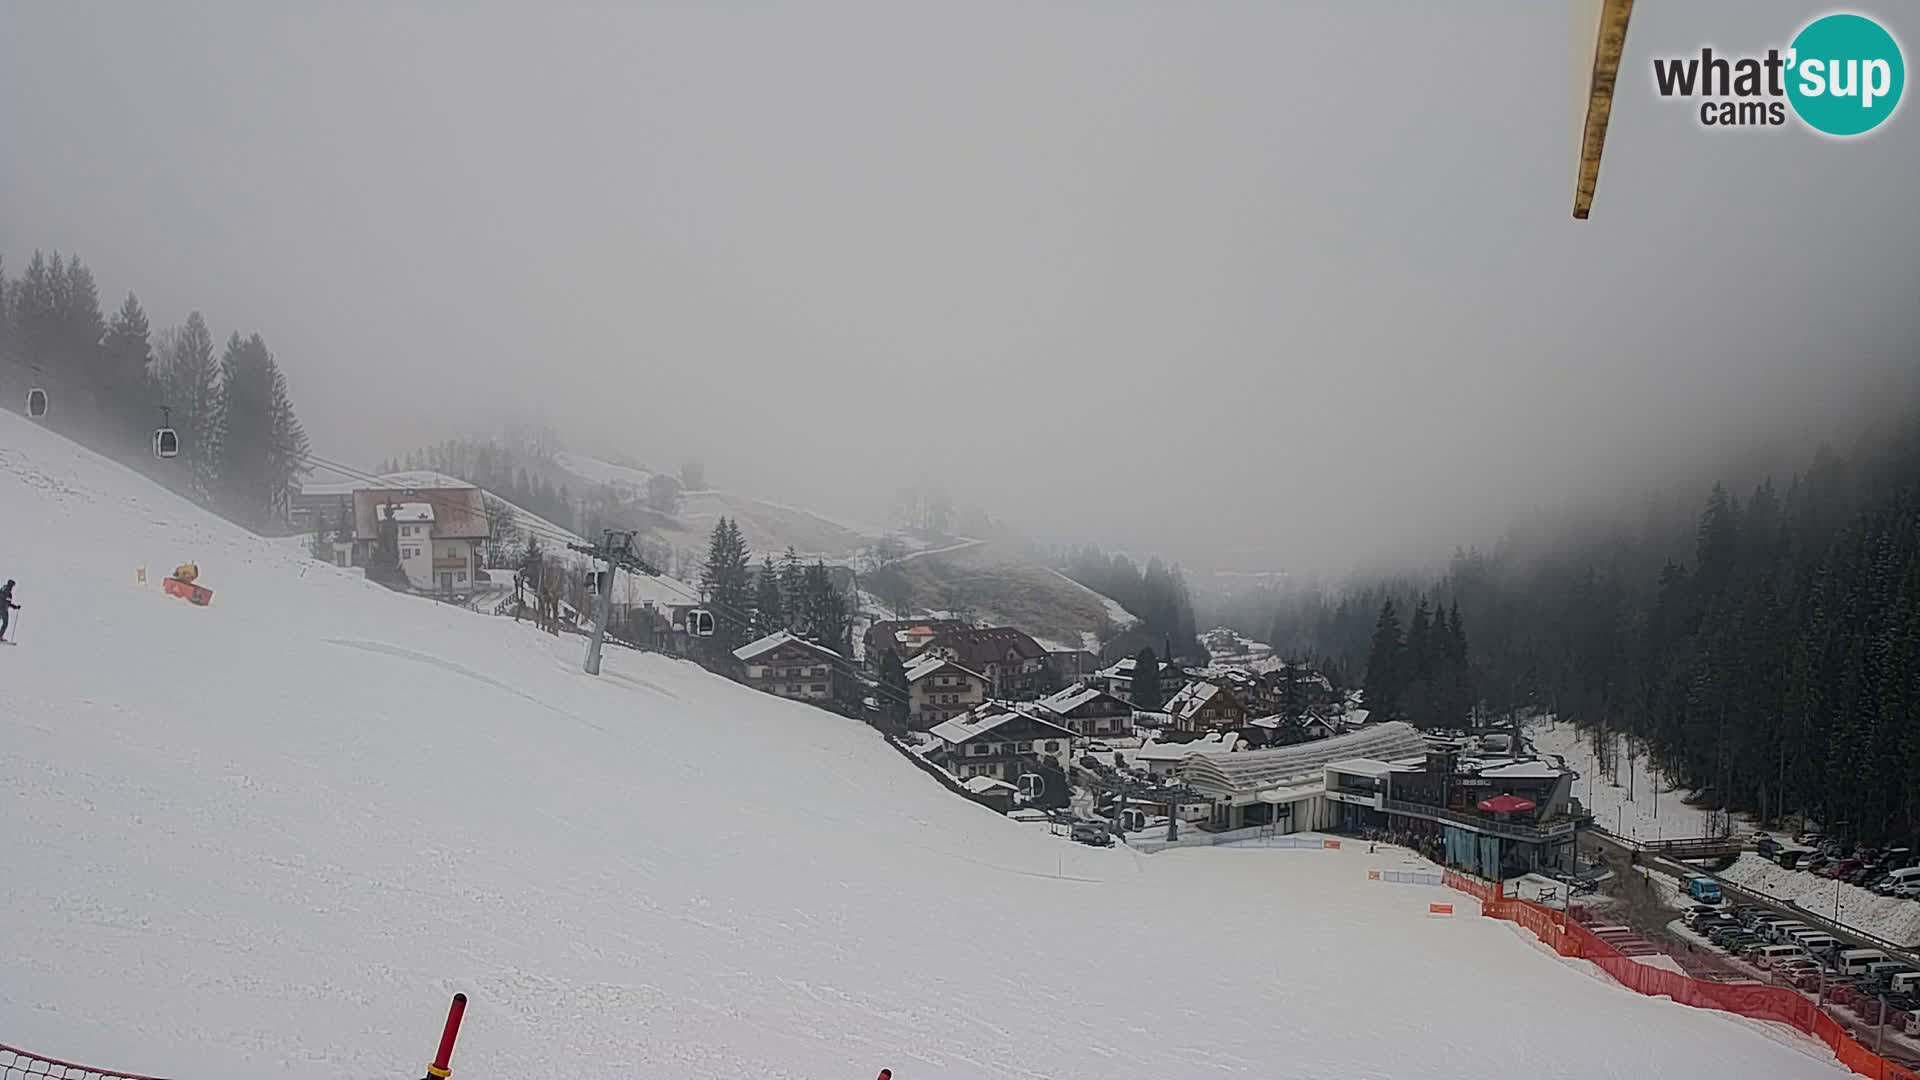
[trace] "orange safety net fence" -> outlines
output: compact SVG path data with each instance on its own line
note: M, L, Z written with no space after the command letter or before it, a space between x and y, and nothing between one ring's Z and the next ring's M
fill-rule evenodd
M1698 980L1684 974L1639 963L1560 912L1526 900L1504 896L1498 884L1450 869L1442 877L1447 886L1480 899L1483 915L1520 924L1561 955L1591 961L1619 983L1643 995L1668 997L1679 1003L1787 1024L1824 1042L1832 1049L1841 1063L1859 1075L1876 1080L1920 1080L1920 1073L1877 1055L1849 1035L1846 1029L1802 994L1783 987L1755 984L1731 984Z

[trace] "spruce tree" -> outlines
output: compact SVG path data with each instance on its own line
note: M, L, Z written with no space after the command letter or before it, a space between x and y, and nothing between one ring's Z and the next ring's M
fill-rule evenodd
M721 517L712 532L701 584L715 619L715 642L729 652L746 643L746 635L753 629L749 618L754 598L750 584L749 555L741 533L732 520Z
M880 702L883 712L896 728L904 729L909 720L910 688L906 675L905 666L897 650L889 646L880 661Z
M806 612L806 634L810 640L839 652L844 656L850 654L850 621L845 597L834 587L831 577L823 563L817 562L805 570L802 583Z
M1403 657L1404 647L1399 620L1390 596L1382 604L1377 617L1369 651L1363 686L1364 698L1367 707L1377 719L1389 719L1396 715L1403 687Z
M756 635L763 636L787 628L787 614L778 574L771 556L767 555L763 559L756 584L754 611L754 630Z
M807 622L807 607L803 591L803 572L802 565L793 547L789 546L784 554L780 572L780 586L785 606L785 625L797 633L801 633Z
M170 347L164 357L161 377L163 397L172 410L172 421L180 440L180 458L186 463L185 480L188 494L205 501L217 487L215 427L219 395L218 370L214 356L214 341L201 312L193 311L171 337Z
M130 293L108 323L100 349L101 369L98 389L109 406L111 417L124 448L144 444L150 421L157 422L162 414L155 408L151 370L152 358L149 320L134 294Z
M1142 648L1136 655L1132 687L1132 702L1135 708L1149 712L1159 710L1164 703L1160 675L1160 661L1151 646Z

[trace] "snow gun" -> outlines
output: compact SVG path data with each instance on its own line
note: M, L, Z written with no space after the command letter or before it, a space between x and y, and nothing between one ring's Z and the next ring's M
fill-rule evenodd
M169 595L184 599L197 606L206 606L210 604L213 594L211 590L197 583L199 572L196 564L189 562L176 567L172 574L163 580L163 589Z

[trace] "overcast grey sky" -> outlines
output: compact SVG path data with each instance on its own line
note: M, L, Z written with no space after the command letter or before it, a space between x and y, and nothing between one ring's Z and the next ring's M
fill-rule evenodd
M36 3L0 2L0 250L15 273L35 246L80 252L111 301L133 287L160 326L201 307L217 332L260 330L280 358L318 452L367 464L402 448L532 413L657 466L703 455L716 485L871 518L893 488L923 475L1048 539L1094 539L1207 563L1334 569L1361 556L1434 553L1499 532L1509 512L1571 489L1600 492L1700 471L1749 439L1797 445L1844 431L1889 371L1912 371L1920 280L1920 120L1910 102L1874 137L1844 143L1790 130L1706 132L1690 107L1651 94L1650 57L1781 44L1823 4L1736 2L1639 5L1592 221L1573 222L1570 5L1554 3L705 3L622 5ZM1915 51L1920 10L1883 3L1874 12Z

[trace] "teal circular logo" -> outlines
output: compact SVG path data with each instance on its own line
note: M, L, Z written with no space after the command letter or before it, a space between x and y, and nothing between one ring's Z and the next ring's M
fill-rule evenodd
M1845 13L1825 16L1806 25L1791 42L1791 71L1787 88L1788 97L1799 118L1816 130L1832 136L1852 136L1867 133L1885 121L1897 108L1904 86L1904 62L1898 43L1878 22L1860 15Z

